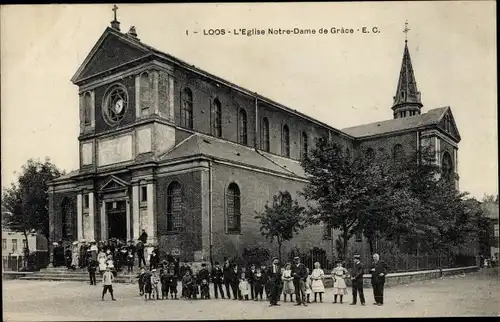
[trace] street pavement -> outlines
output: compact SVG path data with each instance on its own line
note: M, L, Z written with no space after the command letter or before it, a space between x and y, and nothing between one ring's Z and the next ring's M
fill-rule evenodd
M138 295L138 288L136 284L117 284L113 286L117 301L112 301L107 293L105 301L101 301L102 285L93 286L80 282L25 281L17 280L3 280L3 317L5 321L63 321L100 320L175 320L192 319L196 320L255 319L333 318L398 317L483 316L499 316L500 284L497 270L454 276L385 288L385 306L374 306L372 288L365 288L366 306L350 306L351 292L345 296L343 304L332 304L332 289L327 289L323 297L323 303L312 303L307 307L302 306L298 307L289 302L282 302L280 307L269 307L265 300L260 302L227 300L170 300L146 301Z

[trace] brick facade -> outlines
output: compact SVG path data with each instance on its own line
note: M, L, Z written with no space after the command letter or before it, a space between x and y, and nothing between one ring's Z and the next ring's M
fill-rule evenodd
M330 139L349 149L353 156L370 148L391 153L396 144L401 144L406 155L417 150L421 131L430 129L448 135L435 124L417 124L404 127L405 119L392 120L400 126L399 130L379 131L381 135L352 135L345 129L341 131L180 61L175 58L144 45L136 39L108 28L71 81L80 88L80 94L92 92L94 125L82 126L80 142L93 142L93 150L85 149L87 160L93 160L91 165L82 165L78 171L52 182L50 198L50 228L52 241L62 238L62 199L68 196L77 208L79 200L93 193L94 235L98 240L104 235L100 227L107 227L108 222L101 222L102 200L110 196L127 201L127 237L136 238L143 227L149 232L150 241L158 243L164 253L179 249L183 258L190 261L208 260L211 243L214 260L221 260L223 256L233 256L250 246L267 247L276 255L277 246L266 241L260 234L256 216L277 192L286 190L304 206L304 201L297 195L306 182L303 174L299 174L297 161L301 156L302 133L307 134L307 148L312 150L316 138ZM332 254L337 231L332 239L325 238L325 227L320 225L307 228L291 241L283 244L283 255L296 246L304 250L319 247ZM108 87L118 83L123 85L128 95L128 105L122 120L114 125L109 125L102 116ZM182 192L181 214L181 231L167 231L167 209L169 185L177 181ZM227 190L230 183L236 183L240 191L241 233L227 232ZM215 98L221 102L221 139L212 142L215 150L200 147L201 138L210 145L214 116L212 112ZM100 167L96 161L99 154L97 142L104 138L115 141L116 145L107 146L108 154L119 155L118 161ZM192 91L192 130L185 127L181 112L183 92L187 87ZM269 156L262 155L261 124L265 117L269 122ZM242 110L246 112L247 136L246 148L239 144L240 128L239 115ZM289 130L290 159L283 158L283 129L286 124ZM441 151L449 151L456 165L456 147L442 141ZM367 250L367 243L360 243L353 238L350 242L351 249L362 252ZM180 152L186 144L192 144L188 154ZM454 135L448 136L455 143L458 133L454 127ZM80 116L84 117L85 104L80 104ZM442 117L435 112L429 115L437 121ZM120 136L131 136L122 142L116 138ZM452 113L447 109L439 109L439 113ZM110 181L112 186L103 189Z

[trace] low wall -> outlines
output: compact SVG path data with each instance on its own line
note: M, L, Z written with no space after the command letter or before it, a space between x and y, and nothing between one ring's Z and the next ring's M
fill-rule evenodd
M471 266L467 267L440 269L421 271L408 272L396 273L390 273L386 275L386 279L385 286L388 287L403 284L408 284L415 281L419 281L439 278L443 276L455 275L474 272L479 270L479 266ZM363 279L364 287L371 287L371 274L364 274ZM325 275L325 287L333 287L333 280L331 275ZM350 279L346 280L348 286L351 286Z

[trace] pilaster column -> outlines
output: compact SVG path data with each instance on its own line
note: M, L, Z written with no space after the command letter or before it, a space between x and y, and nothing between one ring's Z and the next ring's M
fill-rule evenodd
M106 240L107 240L107 232L106 213L106 203L103 199L101 206L100 220L101 224L101 234L100 239L101 241Z
M139 119L141 115L140 96L140 75L137 75L135 78L135 105L136 115L136 119Z
M132 239L136 240L139 238L140 234L140 222L139 218L140 214L139 203L139 187L137 183L135 183L132 187Z
M126 200L126 233L127 241L131 239L131 220L130 205L130 201L128 197Z
M148 218L147 223L148 221L147 233L149 238L148 242L155 243L156 241L156 222L154 205L156 204L154 203L155 197L155 187L153 182L147 184L147 194L148 198L147 201L147 212Z
M85 238L89 241L95 239L95 224L94 226L95 220L95 196L93 192L89 192L89 211L88 215L89 225L89 231L85 233Z
M168 82L168 94L169 114L170 117L169 117L171 121L175 122L174 105L174 78L170 76L169 75Z
M84 238L83 237L83 196L80 192L77 196L77 241L79 241Z
M154 71L152 74L153 80L153 109L154 107L153 114L159 115L159 75L158 71Z

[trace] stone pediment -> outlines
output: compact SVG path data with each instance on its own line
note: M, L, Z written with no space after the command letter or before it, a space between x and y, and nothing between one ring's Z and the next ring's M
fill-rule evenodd
M140 43L110 28L107 28L95 45L71 80L75 84L82 80L136 60L150 54L150 51Z
M120 190L127 189L129 184L125 181L115 176L110 176L110 177L102 186L100 190L101 191L115 191Z
M438 127L452 138L458 143L461 139L457 126L450 108L448 108L443 114L438 124Z

